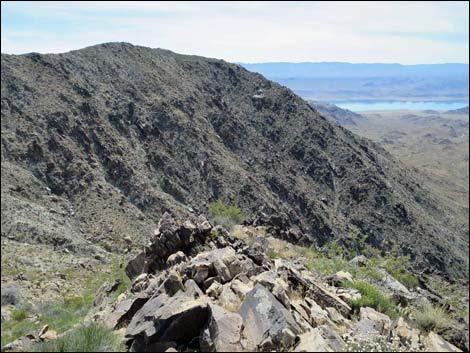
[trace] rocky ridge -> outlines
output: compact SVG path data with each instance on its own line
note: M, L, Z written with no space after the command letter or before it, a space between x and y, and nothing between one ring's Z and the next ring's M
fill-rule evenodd
M322 246L336 240L346 248L349 231L356 226L367 236L367 243L385 253L395 248L403 255L410 255L417 272L434 272L452 279L468 277L468 231L455 223L450 209L439 203L417 177L378 146L328 122L304 101L287 89L241 67L218 60L175 54L165 50L144 48L124 43L108 43L63 54L45 55L34 53L18 56L2 54L1 104L2 144L2 236L16 243L44 244L94 258L105 252L121 253L142 246L158 220L165 212L187 217L206 212L209 204L219 198L238 205L248 214L255 214L261 207L267 215L279 215L310 244Z
M356 317L347 301L362 294L342 287L343 280L353 280L350 274L340 272L326 281L306 268L301 261L287 261L280 258L270 259L264 252L259 239L250 245L219 227L214 227L202 216L194 223L190 220L176 220L167 214L162 219L148 246L127 265L126 271L133 280L132 289L112 303L103 299L89 316L89 320L100 322L113 329L119 330L130 351L292 351L296 352L319 351L345 351L366 347L376 350L413 351L438 351L457 352L461 350L434 332L428 334L413 327L401 317L394 319L369 307L362 307ZM409 302L428 301L431 294L422 289L410 291L388 274L388 287L395 295ZM159 247L165 247L169 251L163 254ZM463 348L468 351L468 339Z

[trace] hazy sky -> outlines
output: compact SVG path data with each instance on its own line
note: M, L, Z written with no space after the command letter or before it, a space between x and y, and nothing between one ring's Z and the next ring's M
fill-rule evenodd
M44 53L57 53L105 42L122 41L145 46L165 48L176 52L220 58L233 62L265 62L280 61L301 62L306 61L395 62L404 64L458 62L469 63L469 2L244 2L29 2L1 1L1 53L25 53L34 51Z

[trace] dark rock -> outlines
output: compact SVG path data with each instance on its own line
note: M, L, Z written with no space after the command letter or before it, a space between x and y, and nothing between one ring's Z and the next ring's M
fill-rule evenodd
M294 345L296 335L300 334L300 328L291 314L266 288L258 284L248 293L242 305L238 311L244 321L244 325L243 336L245 340L243 343L246 349L255 350L277 349L275 350L289 349Z

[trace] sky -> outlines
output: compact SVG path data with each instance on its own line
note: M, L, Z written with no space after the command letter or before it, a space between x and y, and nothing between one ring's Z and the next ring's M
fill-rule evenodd
M469 63L469 2L321 2L154 2L140 1L81 2L77 1L59 2L29 2L1 1L1 53L20 54L31 52L59 53L105 42L125 42L155 48L163 48L184 54L191 54L224 59L231 62L255 63L260 62L313 62L334 61L360 63L399 63L404 64Z

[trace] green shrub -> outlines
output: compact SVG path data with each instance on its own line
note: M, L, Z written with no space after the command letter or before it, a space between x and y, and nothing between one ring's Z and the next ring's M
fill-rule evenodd
M414 288L419 286L419 281L416 277L409 273L407 269L411 267L411 261L409 256L398 256L394 257L390 255L386 258L384 266L385 270L393 276L397 280L409 288Z
M124 348L120 339L113 331L96 324L92 324L88 326L83 326L75 329L54 341L39 344L34 347L34 351L39 352L113 352L124 351Z
M17 321L22 321L27 318L27 311L24 309L16 309L11 312L11 316L12 320Z
M378 289L374 286L366 282L362 281L357 281L353 282L348 282L344 283L344 287L354 288L358 290L362 295L361 299L353 300L348 301L354 312L358 312L361 307L369 307L373 308L378 311L388 315L393 318L398 316L397 307L395 303L391 299L386 296Z
M273 260L279 257L279 255L273 248L269 248L266 253L268 257L272 260Z
M397 280L401 283L405 285L406 287L410 289L418 287L420 283L418 279L413 275L409 273L401 273L399 274L395 274L394 277Z
M434 307L428 304L414 310L413 311L413 316L414 320L419 327L425 331L437 330L451 326L451 322L452 320L447 312L441 307Z
M246 218L241 208L233 205L227 205L220 199L210 204L209 211L211 216L211 220L215 223L222 226L228 230L232 225L242 223Z

